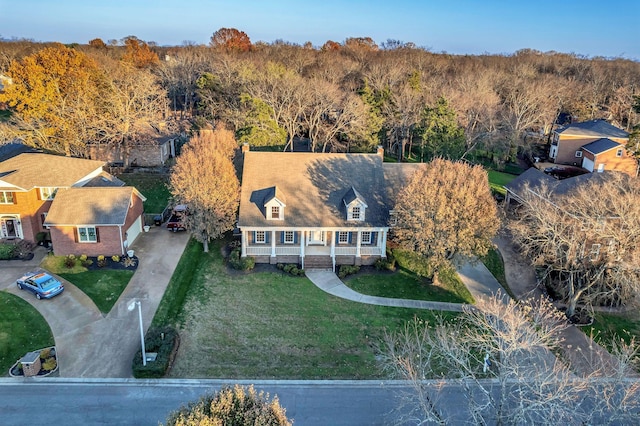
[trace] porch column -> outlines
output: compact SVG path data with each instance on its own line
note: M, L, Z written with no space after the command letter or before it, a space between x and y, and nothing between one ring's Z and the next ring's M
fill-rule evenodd
M361 257L361 232L359 229L357 232L357 236L356 253L356 257Z
M332 264L333 272L335 272L336 261L335 254L335 249L336 231L332 231L331 233L331 237L330 254L332 260ZM329 233L328 230L326 234L328 238ZM325 242L326 244L326 240L325 238Z
M381 230L381 234L379 240L380 247L381 251L381 257L386 258L386 248L387 232L389 232L385 230Z
M248 231L244 230L242 230L241 233L241 255L242 257L246 257L247 253L246 252L246 248L248 239L247 237Z
M271 257L276 257L276 231L271 231Z
M301 230L300 233L300 254L301 258L304 258L305 254L305 250L304 248L306 244L305 231Z

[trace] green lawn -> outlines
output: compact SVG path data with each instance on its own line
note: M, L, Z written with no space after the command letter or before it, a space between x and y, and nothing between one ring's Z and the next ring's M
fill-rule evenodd
M486 256L480 259L487 268L510 296L514 299L516 299L515 295L511 291L506 280L504 265L504 262L500 253L497 249L491 249Z
M117 177L122 180L128 185L136 187L147 199L144 204L144 209L145 213L154 214L162 213L168 204L171 195L168 188L168 177L160 174L144 173L123 173Z
M433 319L433 312L427 311L366 305L337 298L321 291L304 277L295 277L276 270L263 272L241 273L228 271L220 253L219 242L212 244L210 254L202 253L201 245L191 242L183 256L153 322L155 326L174 325L180 329L181 343L180 350L170 376L175 377L312 379L363 379L384 377L376 361L376 350L385 329L396 329L415 316L428 320ZM182 306L174 301L183 296L185 301Z
M15 362L28 352L55 345L52 333L47 323L40 313L27 302L18 297L0 290L0 376L8 376L8 370ZM45 303L47 301L39 301Z
M108 313L128 284L135 271L128 270L120 270L100 269L77 273L60 273L59 275L73 284L91 298L102 313Z
M344 281L346 285L355 291L372 296L409 299L459 303L473 303L473 299L462 283L458 284L459 280L455 273L440 273L439 285L433 285L431 281L404 269L400 269L394 273L374 274L365 273L346 278Z
M507 193L503 186L510 182L517 177L516 175L490 170L488 172L489 183L492 190L501 194L505 195Z
M611 346L607 343L612 341L616 338L621 338L628 342L634 337L637 343L640 341L640 319L636 311L632 311L624 314L600 313L595 313L595 320L593 325L588 327L582 327L583 331L589 335L593 331L596 341L602 341L605 347Z

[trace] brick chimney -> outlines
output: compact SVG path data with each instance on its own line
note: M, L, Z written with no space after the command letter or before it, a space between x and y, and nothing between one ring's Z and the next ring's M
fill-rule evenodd
M250 151L250 147L248 143L246 142L242 144L241 151L243 154Z
M376 154L380 156L380 157L384 159L384 149L382 145L378 145Z

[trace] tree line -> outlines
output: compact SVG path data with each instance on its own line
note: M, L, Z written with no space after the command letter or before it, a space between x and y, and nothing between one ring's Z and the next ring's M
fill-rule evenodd
M620 58L588 58L577 55L524 49L509 55L454 55L433 52L394 39L378 45L368 37L352 37L343 42L327 41L323 46L299 45L279 40L272 43L252 43L246 33L229 27L214 32L208 46L185 41L181 46L164 47L132 37L105 42L97 38L83 45L40 44L26 41L0 41L0 72L15 81L0 97L14 112L10 121L2 126L5 134L26 136L28 143L67 154L84 155L86 142L121 144L141 138L146 128L187 119L199 129L221 121L242 141L255 145L276 145L291 150L300 138L307 140L312 151L359 152L381 145L401 158L411 157L423 161L436 157L485 159L499 164L513 159L518 152L527 151L555 124L560 113L582 120L604 118L631 132L639 122L640 63Z

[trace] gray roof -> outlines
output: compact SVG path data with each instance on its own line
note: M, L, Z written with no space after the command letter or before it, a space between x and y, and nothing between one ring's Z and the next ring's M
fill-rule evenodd
M521 194L526 185L533 190L545 183L554 195L562 195L570 193L578 187L588 182L600 182L609 178L612 174L620 172L606 171L595 173L588 173L560 180L558 180L533 167L531 167L509 183L505 187L508 191L517 196Z
M0 143L0 162L5 161L22 153L29 152L37 152L37 150L22 143L16 140L10 142L4 143Z
M238 226L277 227L335 227L386 226L388 217L388 203L381 156L374 154L355 154L250 152L244 153L244 161L239 219ZM365 221L347 221L343 199L354 187L368 205L365 215ZM267 220L264 211L265 197L272 195L275 187L278 191L278 198L286 198L286 206L283 220Z
M48 213L44 225L49 226L55 226L100 225L124 225L132 197L137 194L144 202L145 198L133 187L73 187L71 188L58 190Z
M351 204L353 201L357 200L362 204L367 204L366 201L362 195L353 187L351 187L347 192L343 198L343 202L347 205Z
M557 129L556 132L560 134L576 136L593 137L604 137L627 138L629 137L629 133L615 126L614 126L603 120L593 120L585 122L575 123Z
M611 140L607 138L602 138L585 145L581 148L595 155L608 151L613 149L622 147L623 146L619 143Z
M120 187L125 186L125 182L112 175L107 172L103 171L97 176L88 181L84 186L87 187Z
M408 184L411 177L419 168L424 166L424 163L383 163L383 172L384 170L386 196L389 204L389 209L393 209L396 197L400 190L402 188Z
M36 187L69 187L101 168L106 162L39 153L23 153L0 163L0 180L8 183L24 190L30 190Z

